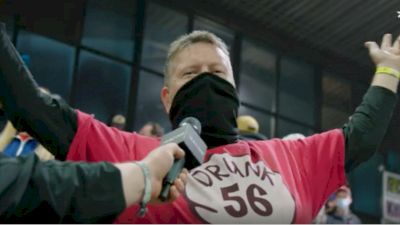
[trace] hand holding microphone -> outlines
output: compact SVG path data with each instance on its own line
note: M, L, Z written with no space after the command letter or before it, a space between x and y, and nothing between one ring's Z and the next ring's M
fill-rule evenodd
M180 124L178 128L163 136L161 142L161 146L170 143L175 143L181 148L185 151L185 158L176 159L172 167L164 179L164 181L160 196L159 198L163 201L167 200L170 191L170 187L172 186L174 181L177 177L183 168L191 169L201 164L204 155L207 148L207 146L200 136L201 130L201 124L196 118L192 117L188 117L183 120Z
M160 195L163 186L164 178L171 168L173 164L174 160L184 158L185 153L177 144L173 143L168 143L170 144L163 145L159 147L153 151L141 161L148 166L150 172L149 176L151 180L151 198L149 203L160 203L159 195ZM183 190L186 182L186 178L188 174L187 170L183 169L177 176L173 181L173 184L170 189L167 201L171 201L175 200Z

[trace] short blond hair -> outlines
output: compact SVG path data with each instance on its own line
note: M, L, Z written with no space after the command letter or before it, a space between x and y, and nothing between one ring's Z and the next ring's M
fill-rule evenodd
M214 45L220 49L229 57L229 52L226 43L222 39L218 37L214 34L207 31L197 30L190 33L191 34L186 34L181 36L170 44L164 69L164 85L167 85L170 75L169 73L170 71L171 62L176 55L184 49L189 46L196 43L208 43Z

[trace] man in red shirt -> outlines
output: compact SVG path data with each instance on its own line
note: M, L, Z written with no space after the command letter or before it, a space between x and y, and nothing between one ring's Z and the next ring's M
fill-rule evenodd
M191 170L185 190L185 194L172 203L156 206L151 206L143 219L136 216L137 206L125 210L115 222L124 223L310 223L328 196L345 183L345 173L370 157L380 144L390 120L395 105L400 66L399 40L392 44L391 35L384 35L381 48L374 42L366 42L372 58L378 69L370 88L366 94L362 103L342 129L336 129L299 140L283 141L279 139L260 141L242 141L237 139L236 120L239 103L228 51L222 40L208 32L196 31L180 38L171 44L165 68L165 85L161 91L161 99L174 129L179 126L180 121L189 116L197 117L202 125L201 137L208 145L203 164ZM28 70L23 63L8 39L4 27L1 31L0 48L0 70L0 98L4 103L6 113L17 128L26 130L36 138L59 159L116 162L142 159L160 144L160 139L147 137L110 128L90 115L71 108L61 99L40 93ZM15 90L24 90L23 96Z

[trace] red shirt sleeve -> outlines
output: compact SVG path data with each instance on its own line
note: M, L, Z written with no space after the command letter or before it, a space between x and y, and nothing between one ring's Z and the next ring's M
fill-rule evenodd
M136 154L137 153L135 144L139 135L135 133L124 132L115 128L109 127L103 123L97 120L91 115L89 115L77 110L78 122L78 128L69 150L67 157L67 160L82 161L89 161L94 162L99 161L120 162L137 160L144 157Z
M312 215L316 215L329 196L341 186L345 183L344 158L344 152L345 148L344 141L344 136L341 129L337 129L308 137L304 139L282 141L285 151L296 159L294 163L298 168L304 190L302 194L311 197L303 199L311 199Z

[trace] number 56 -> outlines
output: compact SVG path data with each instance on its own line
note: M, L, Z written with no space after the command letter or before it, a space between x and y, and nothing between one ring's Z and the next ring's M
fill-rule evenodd
M268 216L272 214L273 210L270 202L263 198L257 197L256 198L255 193L256 189L261 196L267 195L267 192L259 186L255 184L250 184L246 191L246 195L248 202L250 206L254 212L261 216ZM234 217L241 217L245 216L248 212L247 205L245 201L241 196L230 195L239 190L238 184L237 183L230 186L222 188L221 189L222 196L224 200L232 201L236 201L239 205L239 209L235 209L232 205L225 206L224 208L228 214ZM255 204L258 202L260 204Z

